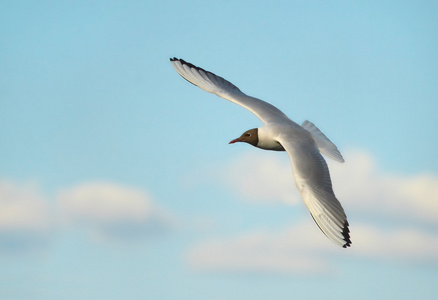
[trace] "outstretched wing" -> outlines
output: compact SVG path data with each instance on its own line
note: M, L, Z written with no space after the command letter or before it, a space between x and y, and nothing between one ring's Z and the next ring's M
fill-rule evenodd
M345 248L350 246L351 242L350 238L347 218L343 209L340 203L335 196L333 191L328 167L311 136L307 133L300 137L300 141L298 144L284 135L278 140L287 152L291 161L295 182L301 194L305 204L309 210L314 220L323 233L336 244Z
M253 113L265 124L272 122L291 122L289 118L282 112L271 104L256 98L247 95L234 85L223 78L183 60L184 59L171 58L170 61L175 69L184 79L206 91L237 104L249 110Z

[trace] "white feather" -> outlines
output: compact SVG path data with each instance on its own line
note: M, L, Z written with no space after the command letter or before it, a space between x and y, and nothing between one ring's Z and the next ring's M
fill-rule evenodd
M296 185L300 191L305 204L318 226L327 237L339 246L348 247L351 243L346 215L340 203L336 198L333 192L328 167L320 152L338 161L344 162L342 156L335 145L311 122L305 121L301 127L291 120L281 111L269 103L247 95L230 82L210 72L179 59L174 58L170 61L177 72L188 81L204 90L244 107L253 113L266 125L257 129L260 148L274 151L279 142L289 155L294 175Z

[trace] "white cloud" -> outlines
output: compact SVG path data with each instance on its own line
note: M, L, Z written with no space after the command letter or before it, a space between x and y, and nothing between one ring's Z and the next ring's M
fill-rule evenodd
M372 155L362 151L345 152L346 162L342 164L328 160L335 193L347 212L354 211L371 216L384 218L388 217L412 220L424 223L438 224L438 176L433 174L417 174L409 175L393 174L381 171ZM301 205L302 200L293 180L292 170L287 156L283 153L261 153L251 152L219 166L209 167L208 175L203 174L199 181L205 183L207 177L214 184L220 184L238 195L242 200L257 202L278 202Z
M308 223L304 223L279 232L266 231L258 231L231 238L225 238L203 242L192 247L187 254L187 259L191 267L197 270L204 271L238 272L249 273L255 273L310 274L327 272L330 268L330 265L326 259L318 256L319 250L326 249L333 251L323 239L314 238L312 232L314 228L310 228Z
M220 177L220 181L229 187L235 190L245 199L261 202L279 201L284 203L295 204L300 202L301 198L293 180L291 172L291 168L288 157L284 152L277 156L265 154L253 154L240 157L227 165L218 173Z
M51 218L50 211L47 200L42 197L35 186L31 184L24 184L20 185L10 181L0 180L0 246L7 249L20 250L44 243L51 229Z
M345 261L350 261L356 258L372 261L381 261L397 263L429 263L438 264L438 235L424 232L420 230L406 228L388 231L364 224L359 224L353 228L355 237L352 247L345 249L338 247L322 237L310 220L281 231L258 231L231 238L224 238L203 242L192 247L187 254L187 259L191 267L197 270L204 271L262 273L297 274L324 274L336 270L336 264Z
M136 188L126 187L111 183L101 182L96 182L92 183L85 183L76 187L60 192L58 198L58 206L60 215L65 222L83 226L91 230L95 237L100 238L133 238L152 235L159 234L166 230L170 227L172 222L170 216L154 205L151 197L144 191Z
M438 176L433 174L419 174L405 175L383 172L378 166L373 157L369 154L362 152L356 152L354 153L348 153L345 166L341 165L331 164L331 168L335 191L341 200L348 208L356 210L379 217L389 217L438 225L438 180Z
M333 269L335 262L355 258L384 261L419 263L424 262L438 264L438 235L424 230L425 225L435 227L438 223L438 176L433 174L396 174L382 171L372 156L362 151L345 152L346 163L329 162L335 192L345 209L348 215L360 216L360 220L349 218L353 246L347 249L338 248L325 238L309 217L304 223L278 232L267 231L250 233L232 238L225 238L201 243L193 247L189 252L187 258L193 268L203 270L228 271L296 273L321 273ZM302 202L294 183L289 160L274 153L258 153L254 152L214 168L210 168L209 178L213 184L219 184L229 189L243 199L250 202L277 202L298 204ZM206 179L205 175L199 182L205 183Z
M168 213L155 205L153 199L143 190L111 183L99 182L86 183L60 192L56 201L42 195L39 191L36 184L18 184L12 181L0 180L0 251L7 251L11 253L19 253L23 251L39 249L53 240L54 233L63 234L65 229L75 229L80 228L90 233L95 240L119 240L148 238L162 235L175 227L175 219Z
M389 230L372 226L365 224L358 224L354 229L356 239L355 246L349 254L361 257L379 259L386 261L392 261L412 263L423 262L438 264L438 234L432 233L417 228L409 227L405 227Z

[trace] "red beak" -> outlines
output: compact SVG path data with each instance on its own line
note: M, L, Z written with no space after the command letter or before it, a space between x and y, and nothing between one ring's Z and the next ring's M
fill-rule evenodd
M241 142L240 138L237 138L233 140L228 143L231 144L238 142Z

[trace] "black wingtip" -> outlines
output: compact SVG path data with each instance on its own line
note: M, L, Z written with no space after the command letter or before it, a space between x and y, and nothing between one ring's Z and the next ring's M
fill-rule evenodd
M348 227L349 225L348 221L345 221L342 233L343 236L346 243L341 247L345 248L350 247L350 246L352 243L350 237L350 231Z
M209 73L215 76L220 77L213 73L204 69L194 65L193 64L188 62L183 59L178 58L174 57L169 59L171 62L175 61L179 61L181 64L186 65L190 68L194 68L195 70L202 71L206 73Z
M182 64L186 64L190 66L194 66L193 65L189 63L184 60L179 58L173 57L174 58L170 58L170 60L171 62L176 61L178 61L182 63Z
M190 68L193 68L197 70L201 70L207 73L211 73L211 72L204 70L204 69L194 65L193 64L188 62L183 59L178 59L174 57L172 61L179 61L181 64L186 65Z
M193 69L200 73L205 73L205 75L201 75L201 76L208 77L208 79L204 78L204 80L210 81L213 85L218 83L219 81L219 85L225 85L228 90L233 90L234 92L241 93L240 89L228 81L221 77L211 72L199 67L192 64L184 60L179 58L174 57L169 59L171 60L169 61L173 62L177 61L181 63L182 66L187 67L191 69ZM190 83L196 86L199 86L189 80L177 70L178 73L186 80Z

